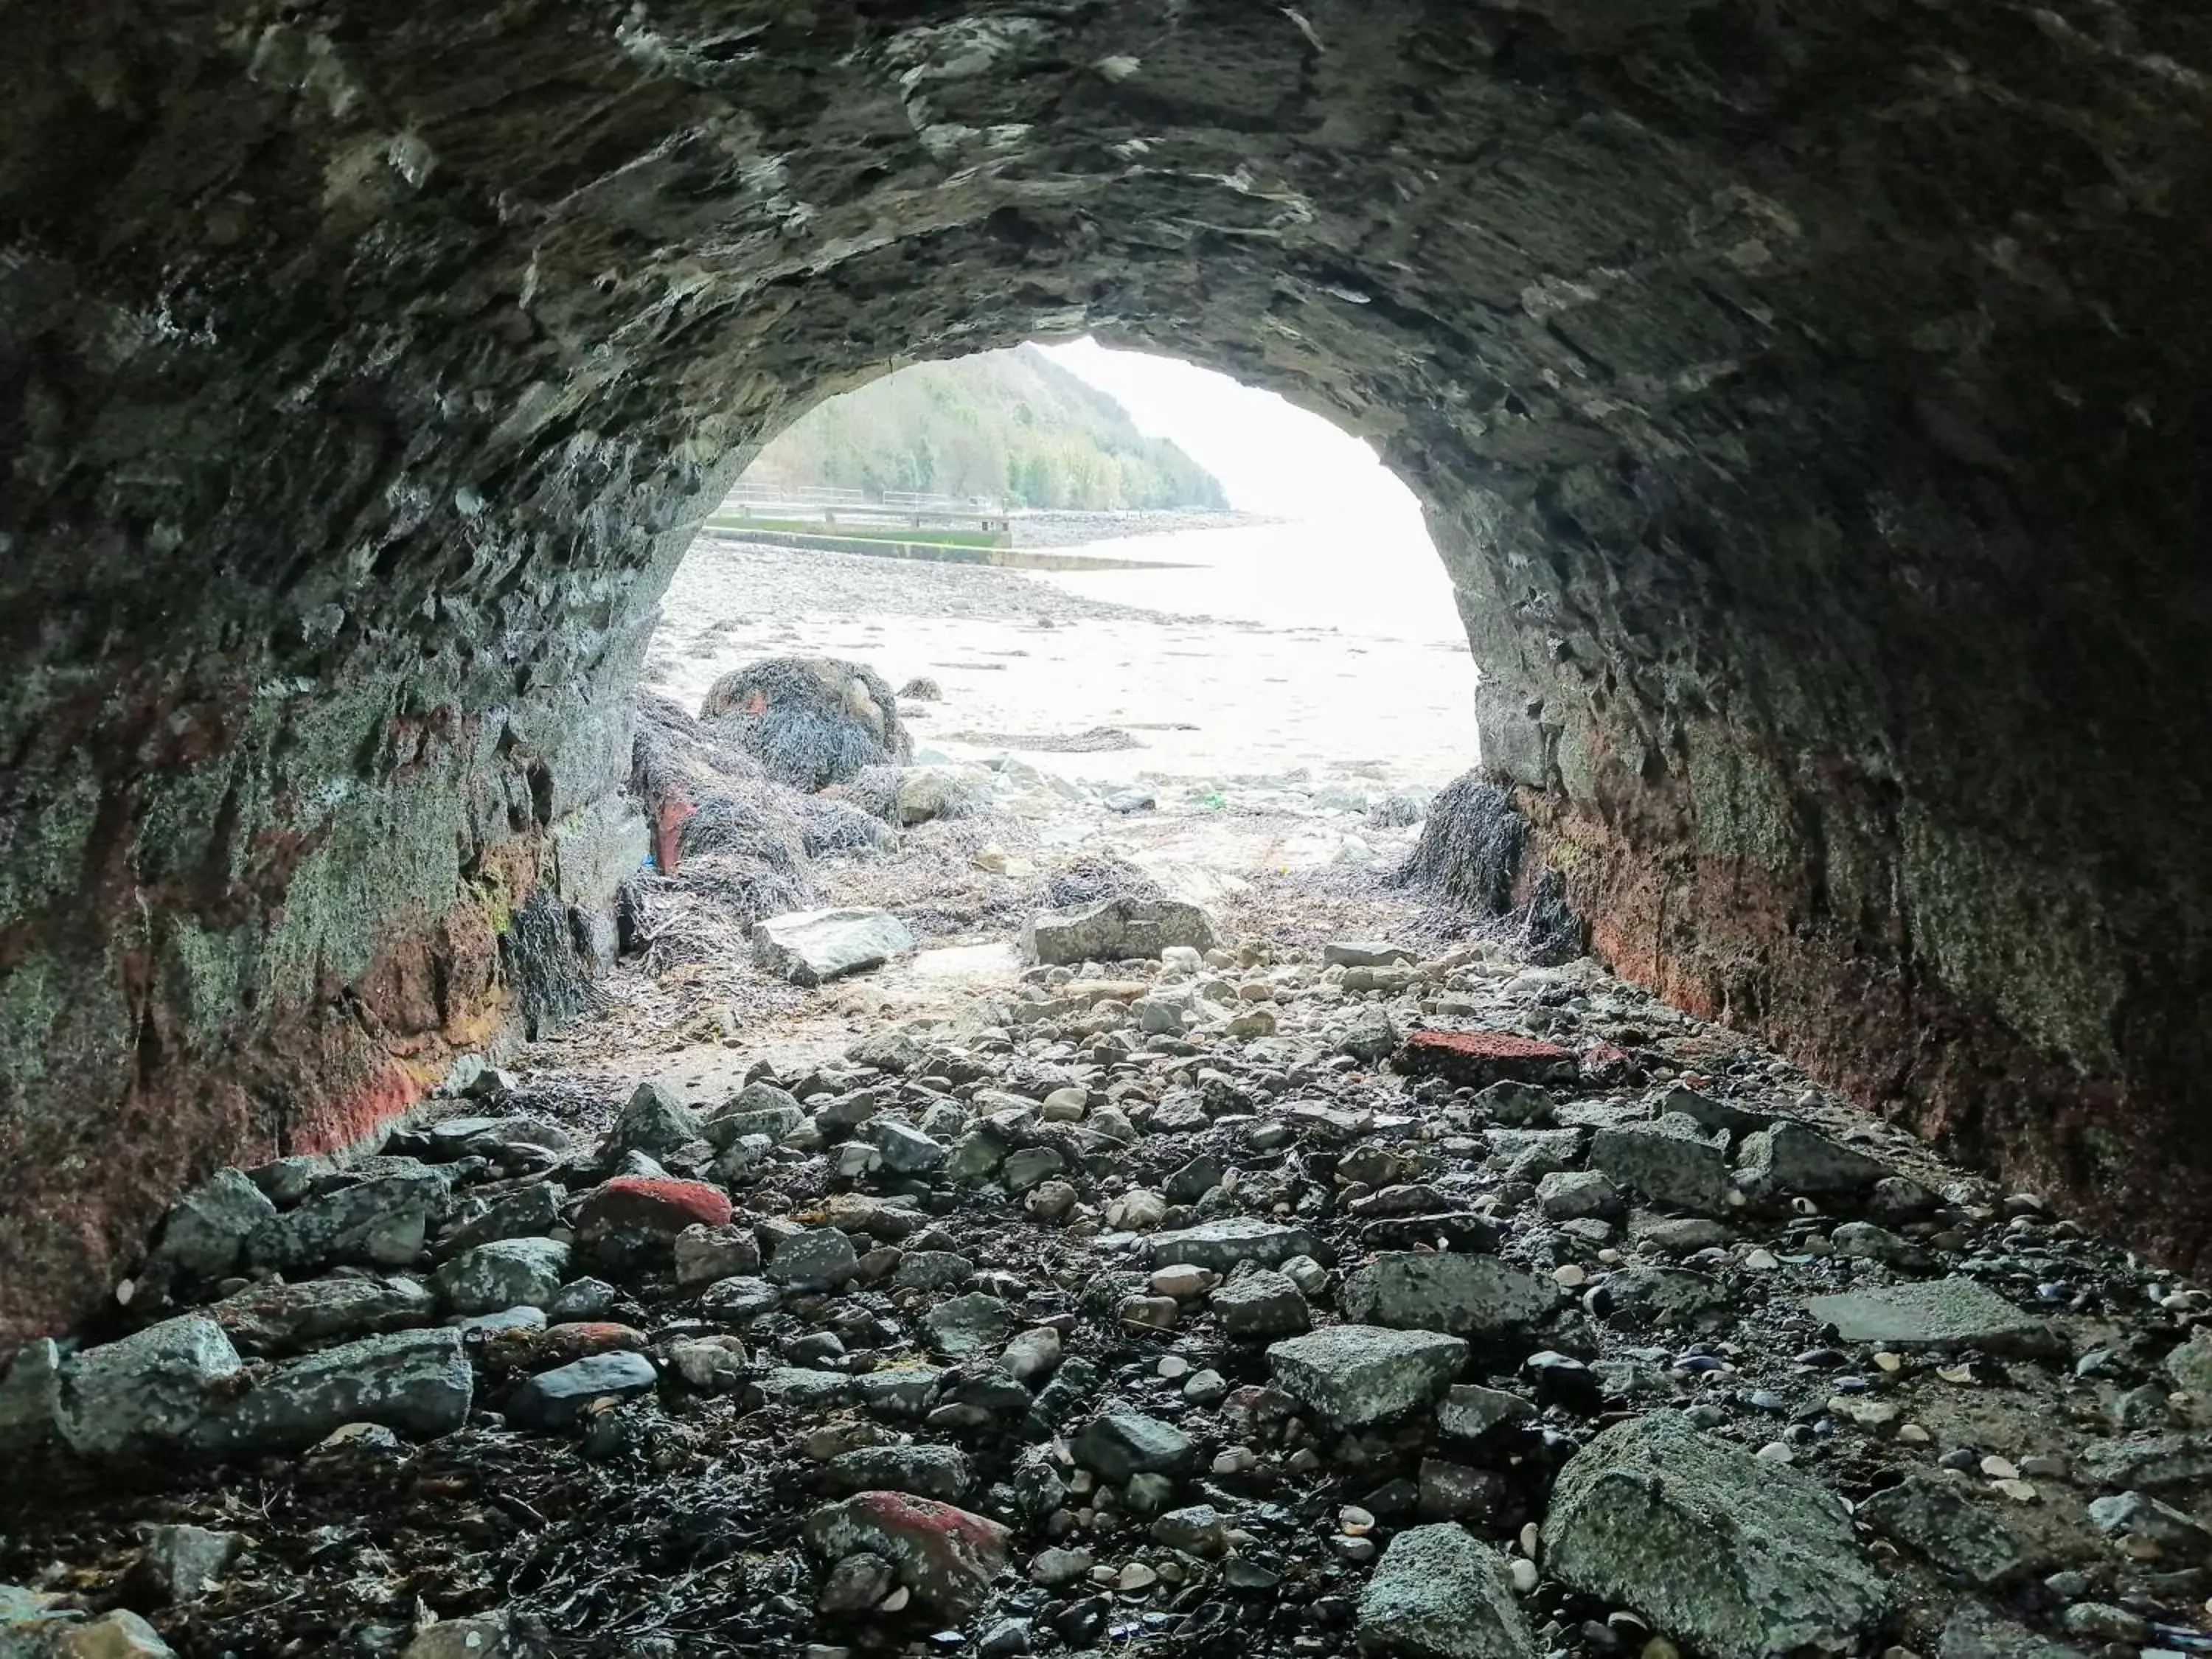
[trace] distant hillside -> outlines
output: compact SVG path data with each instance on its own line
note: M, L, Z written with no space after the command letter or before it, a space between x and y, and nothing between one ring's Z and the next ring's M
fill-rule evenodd
M924 363L903 369L818 406L771 442L749 469L744 480L783 488L823 486L995 498L1019 506L1097 510L1227 506L1220 483L1173 443L1141 435L1120 404L1028 346L945 362Z

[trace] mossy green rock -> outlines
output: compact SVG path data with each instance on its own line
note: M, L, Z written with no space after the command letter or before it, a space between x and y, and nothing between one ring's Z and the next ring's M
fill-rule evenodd
M1859 1548L1843 1500L1802 1472L1762 1461L1697 1431L1680 1415L1667 1412L1617 1425L1599 1435L1568 1461L1558 1480L1541 1537L1547 1572L1580 1592L1632 1608L1662 1633L1715 1659L1760 1659L1780 1653L1849 1653L1887 1607L1887 1589Z

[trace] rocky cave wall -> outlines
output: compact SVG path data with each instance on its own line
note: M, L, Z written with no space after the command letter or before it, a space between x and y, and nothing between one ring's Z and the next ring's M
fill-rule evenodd
M755 447L810 403L901 361L1084 331L1174 351L1278 389L1373 438L1425 499L1484 672L1484 742L1612 956L1689 1006L1724 1014L2018 1180L2050 1186L2183 1263L2204 1255L2208 840L2203 797L2207 209L2212 14L2200 1L1372 0L975 3L520 0L483 9L384 0L26 0L0 66L0 1338L64 1323L112 1289L169 1193L224 1160L343 1143L376 1123L508 1016L495 939L533 886L599 897L631 833L610 810L643 639L690 527Z

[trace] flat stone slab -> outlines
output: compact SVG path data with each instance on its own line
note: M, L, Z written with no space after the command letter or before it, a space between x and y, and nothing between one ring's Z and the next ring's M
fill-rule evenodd
M1458 1338L1434 1331L1399 1330L1347 1323L1273 1343L1267 1352L1276 1384L1328 1429L1341 1431L1359 1428L1425 1407L1450 1383L1467 1356L1468 1345Z
M917 947L913 935L905 924L887 910L854 908L799 912L756 921L751 934L755 963L800 986L814 986L846 975L881 966L893 958L912 953Z
M1155 1268L1180 1265L1196 1266L1224 1273L1243 1260L1272 1268L1302 1255L1326 1261L1326 1248L1314 1233L1303 1227L1249 1217L1234 1217L1155 1236L1149 1243L1151 1266Z
M157 1453L183 1445L242 1367L239 1354L215 1320L196 1315L171 1319L81 1353L64 1364L59 1380L56 1421L61 1436L79 1455L94 1459Z
M361 1339L283 1365L234 1401L208 1416L193 1432L198 1449L223 1455L303 1449L349 1423L374 1423L420 1438L431 1438L461 1429L473 1402L474 1376L459 1329L439 1328L398 1332Z
M1340 1296L1346 1318L1366 1325L1445 1333L1456 1337L1488 1339L1524 1328L1549 1312L1559 1300L1556 1287L1488 1255L1401 1251L1384 1254L1347 1275Z
M1876 1530L1917 1551L1941 1569L1987 1589L2017 1575L2026 1565L2018 1540L2002 1522L1952 1484L1915 1473L1897 1486L1871 1494L1859 1504L1856 1514Z
M1808 1476L1698 1432L1679 1413L1667 1412L1617 1425L1583 1446L1562 1468L1541 1534L1547 1573L1584 1594L1635 1610L1660 1632L1714 1659L1765 1659L1773 1654L1849 1654L1886 1611L1888 1593L1856 1541L1850 1512L1841 1499Z
M1840 1340L1900 1350L1942 1350L1972 1346L2022 1354L2046 1351L2057 1340L2048 1322L2025 1312L1977 1280L1947 1279L1814 1297L1804 1304L1815 1320L1835 1329Z
M1213 947L1217 937L1212 919L1197 905L1174 900L1143 900L1120 896L1087 905L1037 913L1024 927L1019 945L1026 958L1042 964L1077 965L1085 962L1158 958L1168 949L1180 946L1202 951Z
M1417 1659L1532 1659L1536 1648L1514 1593L1509 1565L1504 1557L1455 1522L1413 1527L1396 1534L1387 1548L1358 1604L1359 1644L1366 1650L1413 1656Z

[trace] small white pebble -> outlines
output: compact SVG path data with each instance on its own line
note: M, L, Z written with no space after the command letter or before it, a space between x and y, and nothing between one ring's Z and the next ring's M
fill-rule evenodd
M1993 1454L1983 1456L1979 1463L1980 1471L1985 1475L1998 1480L2009 1480L2018 1478L2019 1470L2014 1462Z
M1513 1558L1510 1568L1513 1588L1516 1594L1525 1596L1533 1593L1537 1587L1540 1575L1535 1563L1524 1556Z
M1758 1460L1770 1462L1788 1464L1795 1462L1795 1455L1791 1448L1784 1442L1778 1440L1770 1442L1759 1448L1754 1455Z
M1748 1270L1765 1272L1778 1269L1780 1265L1779 1260L1771 1252L1762 1248L1753 1249L1746 1256L1743 1266Z
M1569 1263L1555 1268L1552 1276L1556 1283L1565 1288L1576 1288L1585 1283L1588 1278L1587 1271L1577 1264Z

